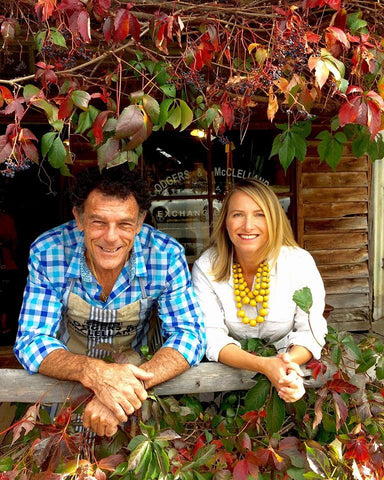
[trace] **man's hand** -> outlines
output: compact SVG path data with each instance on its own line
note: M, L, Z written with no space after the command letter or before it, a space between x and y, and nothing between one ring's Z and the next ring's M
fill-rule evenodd
M83 416L83 424L85 428L91 428L97 435L102 436L106 436L110 437L116 433L119 425L119 421L112 411L108 408L95 397L86 405Z
M95 361L95 359L89 359L89 367L84 373L82 383L93 391L100 402L112 412L119 422L123 422L127 421L128 416L141 407L142 403L147 397L147 393L141 380L152 380L153 374L131 364L110 364L103 361Z

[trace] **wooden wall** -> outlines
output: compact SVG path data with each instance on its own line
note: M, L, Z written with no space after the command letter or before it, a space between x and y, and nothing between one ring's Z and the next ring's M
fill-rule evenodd
M312 143L308 151L308 155L303 164L298 164L297 188L298 210L298 243L313 255L324 281L326 289L326 303L334 308L328 319L329 324L339 329L354 331L365 331L371 328L371 291L368 242L369 234L369 208L371 167L369 159L364 157L357 159L353 156L349 146L345 148L341 162L334 172L325 162L320 164L316 150L316 144Z

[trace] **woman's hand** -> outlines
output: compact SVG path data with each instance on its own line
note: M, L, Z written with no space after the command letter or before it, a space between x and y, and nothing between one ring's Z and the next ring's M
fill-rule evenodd
M303 382L303 378L293 371L291 371L288 375L287 379L290 378L290 384L283 386L278 390L278 394L285 402L290 403L295 402L301 398L305 394L305 390Z

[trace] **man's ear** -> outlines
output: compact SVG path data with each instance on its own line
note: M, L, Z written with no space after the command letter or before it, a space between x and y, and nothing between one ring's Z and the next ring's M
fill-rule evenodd
M137 225L136 234L138 234L140 232L143 225L144 221L146 217L147 211L143 211L139 216L138 222Z
M84 228L82 220L82 215L81 215L76 207L73 207L72 212L74 216L77 226L80 231L82 231Z

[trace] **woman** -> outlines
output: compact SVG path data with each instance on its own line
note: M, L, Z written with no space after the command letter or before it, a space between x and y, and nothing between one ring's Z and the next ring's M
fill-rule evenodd
M321 277L310 254L297 246L288 220L276 196L271 189L258 180L250 179L237 184L226 194L212 237L210 246L195 263L192 273L194 286L203 314L207 330L207 358L212 361L219 361L230 366L264 373L276 388L281 398L288 402L296 401L304 392L300 366L313 358L319 358L327 328L323 315L325 291ZM261 357L242 350L238 340L248 338L263 338L274 344L279 354L275 357ZM313 297L313 304L310 310L310 324L306 313L297 307L292 298L295 291L304 287L309 287Z

